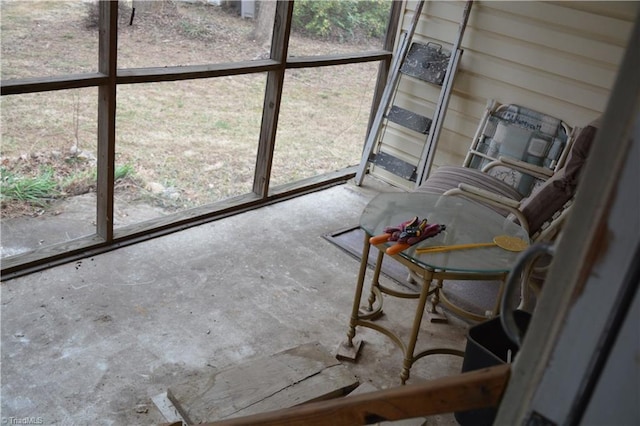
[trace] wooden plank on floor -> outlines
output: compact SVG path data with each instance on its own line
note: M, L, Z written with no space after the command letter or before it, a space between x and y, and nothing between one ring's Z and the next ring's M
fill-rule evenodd
M207 376L170 387L167 391L167 395L189 424L194 424L291 407L307 402L316 401L342 396L358 386L358 380L326 349L317 342L313 342L278 353L224 369Z
M172 402L168 399L166 391L163 393L152 397L152 401L165 418L170 424L177 423L181 425L185 422L184 419Z
M358 395L306 404L290 408L237 418L233 418L205 424L212 426L280 426L284 425L293 426L348 426L370 424L380 421L396 421L453 412L498 406L510 377L511 364L502 364L493 367L436 379L421 383L406 385Z

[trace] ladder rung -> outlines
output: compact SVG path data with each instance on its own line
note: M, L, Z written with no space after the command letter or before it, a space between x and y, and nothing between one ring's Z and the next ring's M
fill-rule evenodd
M416 182L417 176L417 167L414 165L384 152L381 151L375 154L372 154L370 161L377 166L394 174L395 175L412 182Z
M393 105L386 116L388 120L402 126L423 134L428 134L431 126L432 120L429 118L403 108Z
M408 75L433 84L442 85L451 55L450 52L443 51L440 45L431 43L427 45L415 42L411 45L400 69L401 74Z

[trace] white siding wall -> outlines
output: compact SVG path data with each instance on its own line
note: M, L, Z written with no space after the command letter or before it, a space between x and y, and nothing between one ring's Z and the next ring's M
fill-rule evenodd
M436 153L434 167L445 164L461 164L488 100L493 98L501 103L514 103L551 114L574 126L583 126L604 111L640 2L584 2L474 1L462 44L463 53ZM425 43L431 41L450 48L456 36L464 7L464 1L430 1L425 4L414 40ZM405 77L401 81L395 103L431 116L439 95L439 88ZM426 140L391 124L384 133L383 150L416 165ZM413 184L375 167L372 173L399 186L412 188ZM416 1L406 3L402 29L409 26Z

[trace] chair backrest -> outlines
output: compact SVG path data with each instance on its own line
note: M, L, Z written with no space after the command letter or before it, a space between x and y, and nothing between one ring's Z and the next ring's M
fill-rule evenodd
M522 201L520 209L528 223L530 235L533 236L541 231L544 225L559 218L562 213L564 207L571 203L576 192L580 178L582 168L586 160L599 126L599 118L580 130L569 151L566 161L562 167L534 193Z
M571 128L558 118L527 108L512 104L504 104L494 109L481 121L479 129L463 165L470 168L482 169L485 165L501 157L509 157L554 171L561 166L565 157ZM530 175L522 174L510 168L495 167L488 172L492 175L516 188L523 197L529 196L537 180Z

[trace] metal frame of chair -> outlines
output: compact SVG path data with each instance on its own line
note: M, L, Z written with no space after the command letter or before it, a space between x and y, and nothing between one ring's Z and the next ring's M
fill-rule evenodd
M514 186L523 197L529 196L536 185L550 177L563 166L570 148L572 132L571 127L560 119L517 104L499 104L494 100L489 100L464 161L462 167L478 169Z
M570 215L582 168L592 144L599 125L599 119L593 121L583 128L575 129L575 136L571 142L570 149L561 166L556 171L538 190L533 192L530 196L521 200L517 200L499 195L487 190L475 187L465 183L460 183L457 188L446 191L444 195L461 195L509 212L529 234L532 242L552 242L558 238L564 223ZM536 269L532 263L525 269L521 293L521 308L528 307L530 298L529 291L530 287L541 286L546 266Z

